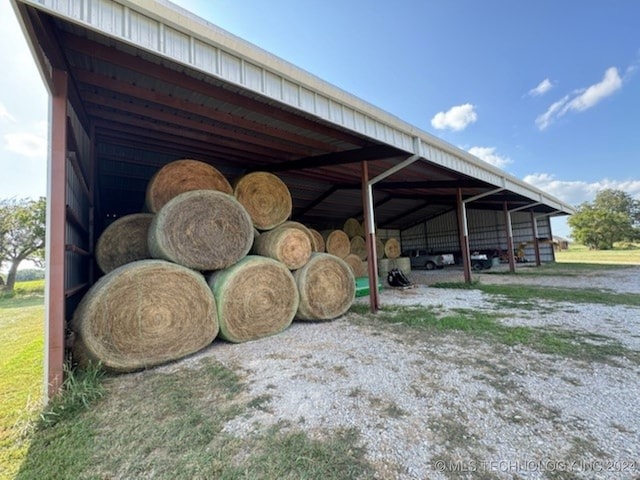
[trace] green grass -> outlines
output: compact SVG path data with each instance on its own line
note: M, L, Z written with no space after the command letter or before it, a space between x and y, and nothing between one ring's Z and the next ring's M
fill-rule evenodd
M629 349L613 339L601 335L562 330L506 325L499 321L504 315L464 309L459 309L448 315L442 315L438 309L415 305L398 307L385 307L375 316L371 315L371 320L403 325L431 332L445 332L449 331L462 332L473 337L493 340L504 345L524 345L542 353L560 355L571 359L591 362L612 363L623 357L640 364L640 353Z
M538 267L519 265L515 274L519 276L538 277L550 276L573 277L577 277L587 275L596 275L604 271L618 270L622 269L633 268L635 265L619 265L587 263L564 263L557 262L553 263L545 263ZM508 270L491 270L482 271L482 275L514 275Z
M497 285L485 284L477 281L469 284L462 282L443 282L432 285L436 288L478 289L488 294L499 296L512 302L509 306L527 305L534 308L540 301L586 303L593 303L613 306L624 305L636 307L640 306L640 294L630 293L617 293L595 289L567 288L509 284Z
M312 438L305 432L280 424L267 428L258 428L240 439L222 429L229 421L248 414L250 409L261 408L270 400L263 396L250 399L240 376L214 360L204 359L196 366L167 373L155 370L129 375L105 378L104 384L106 395L93 401L91 409L81 408L50 423L42 423L32 438L31 447L16 479L103 478L210 479L319 479L370 478L372 470L366 461L358 435L353 429L318 433L318 438Z
M617 248L610 250L589 250L587 246L571 243L569 249L555 253L556 261L562 263L580 263L603 264L618 265L622 264L633 265L640 265L640 248L633 249Z
M25 456L29 447L29 432L40 410L43 386L44 310L43 295L31 294L27 296L17 295L10 298L0 298L0 343L2 352L0 361L0 480L13 478Z

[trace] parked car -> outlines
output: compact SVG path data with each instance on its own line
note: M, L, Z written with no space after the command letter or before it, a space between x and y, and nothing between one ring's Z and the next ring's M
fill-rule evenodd
M487 256L486 254L482 254L478 252L473 252L470 257L471 266L473 270L478 271L486 269L490 269L492 265L492 259Z
M432 270L436 268L442 268L446 265L454 264L454 258L452 254L430 254L426 249L414 249L403 252L403 256L409 257L412 269L423 269Z

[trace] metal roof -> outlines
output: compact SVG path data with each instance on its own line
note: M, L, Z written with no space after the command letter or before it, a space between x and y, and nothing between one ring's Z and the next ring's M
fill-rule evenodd
M496 191L473 204L474 208L502 209L505 201L511 210L527 206L542 214L572 214L573 207L459 149L213 25L164 0L95 0L73 1L49 0L12 0L45 80L52 66L70 72L72 102L84 127L94 133L98 163L98 215L121 215L141 210L146 182L159 167L176 158L195 158L213 164L231 180L250 170L268 170L278 174L288 184L293 196L294 218L316 226L340 225L347 217L362 217L361 162L367 160L372 178L416 154L420 159L375 184L376 225L386 228L404 228L454 208L459 187L465 199Z

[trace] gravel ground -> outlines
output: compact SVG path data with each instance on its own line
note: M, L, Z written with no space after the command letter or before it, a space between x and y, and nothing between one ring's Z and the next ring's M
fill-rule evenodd
M539 353L525 346L512 347L462 333L419 334L401 325L382 325L353 313L329 323L295 323L280 335L240 345L218 343L196 356L170 368L182 368L209 355L243 376L250 396L267 399L249 415L236 418L225 426L227 431L239 436L250 435L257 429L283 422L293 428L302 428L312 436L340 428L357 428L379 479L502 478L599 478L631 479L640 478L640 365L621 356L614 362L588 362ZM640 352L640 308L563 303L550 306L547 301L537 309L502 309L507 324L602 335L620 342L627 348ZM462 272L451 270L440 272L419 272L412 276L418 287L406 291L384 290L381 296L383 304L417 304L491 311L497 309L492 297L481 292L429 288L426 284L435 279L458 279ZM640 293L640 267L581 277L551 277L482 275L482 282L520 282Z

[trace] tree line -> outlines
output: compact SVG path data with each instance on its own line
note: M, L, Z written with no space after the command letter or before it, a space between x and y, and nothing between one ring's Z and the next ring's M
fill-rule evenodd
M578 206L576 213L569 218L572 239L593 249L612 249L615 242L640 242L640 202L621 190L607 189L599 192L593 202L586 202ZM18 275L18 268L23 261L31 261L38 265L43 265L44 255L46 224L46 199L42 197L36 200L30 199L10 199L0 200L0 268L7 265L9 269L5 281L0 276L0 288L6 292L12 292Z

